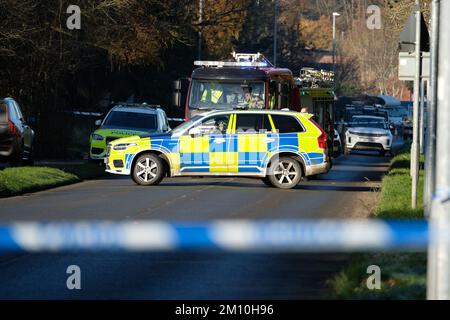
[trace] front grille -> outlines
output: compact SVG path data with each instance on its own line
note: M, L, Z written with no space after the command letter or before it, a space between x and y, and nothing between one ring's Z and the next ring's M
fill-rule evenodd
M383 147L382 145L378 143L364 142L357 142L355 146L354 145L354 149L364 148L375 149L382 149Z
M123 166L123 161L121 160L113 160L114 167L117 168L123 168L124 164Z
M106 144L110 143L110 142L118 139L121 137L106 137L105 141L106 139Z
M370 133L355 133L355 135L369 137L381 137L386 136L386 134L382 134Z
M92 147L91 149L91 153L97 155L101 154L105 151L103 150L105 149L101 148Z

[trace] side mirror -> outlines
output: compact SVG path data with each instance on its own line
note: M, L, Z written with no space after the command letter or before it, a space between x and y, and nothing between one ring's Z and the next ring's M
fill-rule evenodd
M173 81L173 86L172 101L172 105L177 108L181 108L182 92L182 83L181 79L180 79Z
M189 135L194 136L201 135L201 130L197 127L193 127L195 128L191 128L189 131Z
M102 122L102 121L103 120L99 119L95 121L95 125L98 126L100 126Z
M177 91L174 91L172 95L172 102L173 106L177 108L181 108L181 92Z

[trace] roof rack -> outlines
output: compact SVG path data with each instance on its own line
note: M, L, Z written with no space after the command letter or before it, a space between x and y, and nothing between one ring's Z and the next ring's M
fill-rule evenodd
M264 55L259 52L255 54L247 53L240 53L232 52L232 56L235 61L205 61L197 60L199 61L194 61L194 65L198 66L209 67L252 67L269 68L273 66L268 59L264 57Z
M334 87L334 72L325 70L319 70L312 68L302 68L300 71L300 77L296 79L300 87L305 88L330 88Z

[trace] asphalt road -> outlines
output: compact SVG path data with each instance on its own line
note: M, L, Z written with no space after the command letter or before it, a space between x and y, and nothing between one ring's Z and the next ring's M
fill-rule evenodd
M0 298L37 299L55 298L176 299L275 299L324 298L327 293L326 279L340 270L348 256L341 254L241 254L218 252L130 253L99 252L85 253L0 254ZM43 192L0 200L0 224L20 220L56 221L61 220L92 220L161 219L166 221L228 219L342 218L367 216L374 202L374 191L379 185L382 175L388 169L389 157L380 157L373 153L361 153L337 158L333 170L316 180L303 182L294 190L281 190L267 187L259 180L231 178L220 179L200 178L181 178L167 179L158 187L138 187L127 177L114 177L82 183ZM82 274L82 290L68 290L66 286L66 267L74 264L80 266Z

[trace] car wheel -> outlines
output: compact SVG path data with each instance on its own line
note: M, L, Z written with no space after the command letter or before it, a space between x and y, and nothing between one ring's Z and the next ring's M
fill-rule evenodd
M274 187L270 180L268 176L265 177L261 179L264 184L270 187Z
M278 161L274 162L270 168L269 173L269 180L274 187L285 189L289 189L294 187L298 184L302 177L302 169L298 161L292 158L288 157L279 157Z
M13 152L11 155L10 161L10 165L15 167L22 166L24 162L23 161L23 144L18 144L17 142L14 147Z
M23 164L27 166L33 166L34 162L34 153L33 148L30 148L27 158L23 160Z
M166 170L162 160L157 155L151 154L143 154L138 158L134 164L132 171L132 178L137 184L147 186L160 184L166 173Z

